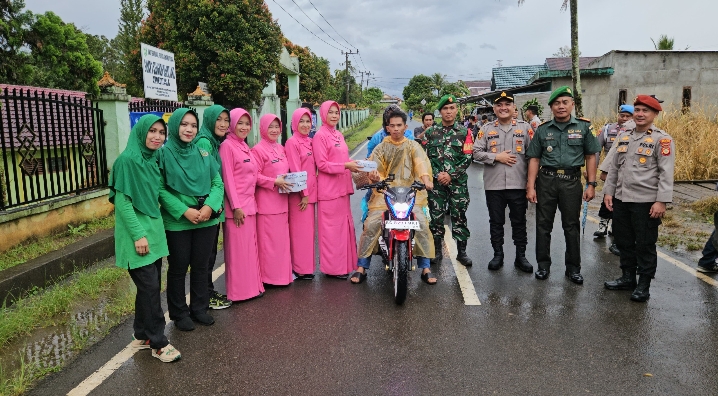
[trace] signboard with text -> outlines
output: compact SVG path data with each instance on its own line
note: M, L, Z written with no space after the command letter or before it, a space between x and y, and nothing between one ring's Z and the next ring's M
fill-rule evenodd
M178 101L174 55L173 53L166 51L141 43L142 62L145 98L149 98L165 100Z

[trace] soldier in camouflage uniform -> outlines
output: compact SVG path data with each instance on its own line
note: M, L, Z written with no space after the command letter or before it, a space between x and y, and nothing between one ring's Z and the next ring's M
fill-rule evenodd
M425 147L432 167L434 180L434 189L429 192L430 226L431 232L434 236L434 241L436 257L431 263L438 264L443 259L442 248L442 243L445 232L444 227L444 217L448 211L451 218L453 236L457 244L457 261L466 266L471 266L472 262L466 254L467 241L470 235L467 224L466 213L470 201L467 183L468 179L466 171L472 162L473 136L456 120L457 110L456 98L452 95L444 95L439 102L438 107L442 117L441 124L435 125L426 130L422 143Z

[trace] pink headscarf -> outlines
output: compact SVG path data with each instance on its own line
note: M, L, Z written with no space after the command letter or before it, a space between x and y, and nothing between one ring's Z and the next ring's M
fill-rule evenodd
M251 129L252 121L251 116L245 109L241 108L236 108L230 111L230 125L229 132L227 135L227 139L246 151L250 148L245 141L240 139L235 133L236 127L241 117L246 115L249 119Z
M276 119L279 123L280 131L282 127L282 123L278 116L270 113L263 115L260 119L260 126L259 126L261 138L264 141L268 143L276 143L271 140L268 134L268 129L271 123Z
M319 111L322 122L322 127L321 125L320 130L326 130L332 134L339 133L335 127L330 126L327 122L328 112L332 106L336 106L339 111L341 116L341 111L339 106L337 102L329 100L322 103L320 107L320 111Z
M306 114L309 118L311 123L312 114L310 110L302 107L294 111L291 122L293 134L299 137L305 136L299 132L299 123L302 117Z

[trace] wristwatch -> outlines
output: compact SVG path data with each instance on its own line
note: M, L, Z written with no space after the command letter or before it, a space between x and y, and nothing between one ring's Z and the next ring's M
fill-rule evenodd
M597 182L593 181L595 182L587 182L587 184L594 187L594 188L597 187Z

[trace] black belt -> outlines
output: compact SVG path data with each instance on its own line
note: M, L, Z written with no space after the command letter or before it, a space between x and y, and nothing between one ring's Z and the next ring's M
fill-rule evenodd
M571 176L580 175L581 171L580 167L566 168L556 168L547 166L543 166L540 170L547 174L558 175L562 175Z

